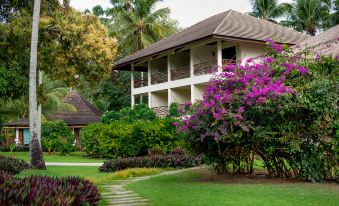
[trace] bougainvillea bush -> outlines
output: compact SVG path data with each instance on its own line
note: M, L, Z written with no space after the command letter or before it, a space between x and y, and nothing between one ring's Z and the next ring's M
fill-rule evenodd
M192 106L185 114L181 123L177 127L180 132L184 133L191 148L199 153L204 153L209 160L219 172L253 173L253 164L256 157L261 158L270 175L285 177L298 177L302 179L315 181L333 177L338 170L335 148L338 143L338 138L335 134L338 123L338 91L336 87L338 83L338 65L335 59L320 57L316 59L305 58L306 54L294 54L288 51L288 47L274 43L270 38L267 43L269 51L267 56L248 60L242 65L228 65L209 82L202 100Z
M96 186L87 180L80 178L73 177L61 178L55 178L40 176L33 176L22 178L16 178L0 171L0 205L40 205L63 206L67 206L72 205L76 206L85 205L98 205L100 200L100 194Z

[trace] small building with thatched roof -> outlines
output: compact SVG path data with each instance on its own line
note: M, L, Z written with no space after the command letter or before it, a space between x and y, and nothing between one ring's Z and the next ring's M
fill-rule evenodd
M80 129L91 123L99 122L101 117L102 113L81 96L78 92L73 91L64 97L63 101L74 106L76 110L75 112L56 112L50 115L49 120L54 121L61 120L65 122L67 126L71 129L76 139L78 139L80 134ZM29 119L22 119L17 121L6 123L4 124L5 134L9 138L10 130L14 130L15 131L14 135L16 144L21 145L25 145L29 144ZM11 142L7 137L7 145Z

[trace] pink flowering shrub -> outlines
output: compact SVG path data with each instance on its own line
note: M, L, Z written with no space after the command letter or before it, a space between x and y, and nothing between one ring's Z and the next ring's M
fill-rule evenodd
M314 80L315 76L311 74L310 69L305 65L312 65L299 55L291 55L283 45L275 44L270 38L267 43L270 50L269 55L255 59L248 59L244 65L229 65L223 68L223 72L217 75L209 82L202 100L191 107L182 121L177 127L178 131L184 133L191 148L198 153L204 153L215 166L218 172L253 173L254 158L260 156L271 175L290 177L300 174L301 166L292 159L299 158L301 142L305 140L302 135L291 134L307 124L307 120L311 125L315 122L315 117L306 120L305 113L312 112L302 101L307 100L304 85ZM294 174L291 173L294 168Z

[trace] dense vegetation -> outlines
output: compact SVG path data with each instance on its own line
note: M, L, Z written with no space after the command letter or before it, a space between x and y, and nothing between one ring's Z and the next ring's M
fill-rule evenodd
M67 127L67 125L62 121L57 121L53 122L45 122L42 124L41 133L41 141L43 150L48 151L49 155L52 152L59 152L62 154L67 154L71 152L74 148L73 149L74 140L74 136L72 133L71 129Z
M8 157L0 155L0 172L4 172L9 174L13 174L13 175L17 174L21 171L25 169L29 168L29 165L23 160L12 157Z
M149 168L187 168L196 166L200 166L203 162L203 156L193 156L185 154L170 154L168 155L153 155L140 157L118 158L104 162L104 164L98 169L102 172L113 172L123 170L129 168L144 168L142 167Z
M72 205L76 206L85 205L98 205L100 198L100 194L96 186L89 181L82 178L73 177L61 178L55 178L43 176L31 176L23 178L16 178L0 171L0 205L25 205L29 202L29 205Z
M167 152L174 148L182 145L183 141L182 136L178 135L174 126L173 125L174 120L170 118L160 119L152 121L135 121L131 123L122 121L115 121L108 124L98 123L89 125L82 130L81 144L84 150L89 156L100 157L109 157L111 158L120 157L139 156L146 155L149 149L158 148L163 151Z
M101 122L104 123L108 124L115 121L124 121L130 123L138 120L148 121L152 121L156 119L157 117L155 112L150 108L146 105L142 104L140 104L133 107L134 108L128 107L124 108L118 111L110 111L105 113L101 118Z
M292 54L287 51L286 47L276 44L270 39L267 43L271 50L269 55L255 60L250 58L245 65L229 65L224 68L224 72L214 77L209 83L202 101L198 102L187 112L192 115L185 116L178 130L184 133L192 149L199 153L204 153L219 172L252 173L254 158L261 158L270 175L281 177L293 177L313 181L323 180L338 175L338 122L338 112L336 104L338 97L337 85L339 72L337 60L319 56L313 61L313 54Z

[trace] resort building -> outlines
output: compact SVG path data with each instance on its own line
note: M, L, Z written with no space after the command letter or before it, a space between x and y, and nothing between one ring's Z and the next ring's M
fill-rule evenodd
M216 72L220 72L223 66L232 63L243 63L247 58L260 56L265 54L265 43L267 39L273 37L280 43L284 43L292 46L297 44L306 39L307 35L292 30L273 23L231 10L211 17L201 22L194 25L131 55L117 62L114 66L114 70L118 70L131 71L131 105L133 106L137 103L146 103L157 112L159 116L166 115L170 104L174 102L181 104L188 102L192 103L202 98L206 84Z
M99 122L101 117L102 113L87 101L77 92L72 92L64 97L63 102L73 105L76 110L75 112L56 112L52 114L48 117L48 120L53 121L61 120L65 122L67 126L71 129L75 137L76 143L80 142L79 138L81 129L91 123ZM17 145L28 145L30 141L29 136L30 135L29 128L29 119L27 118L13 122L5 123L3 129L4 127L5 134L7 141L7 145L11 144L10 143L11 136L14 136L14 140Z

